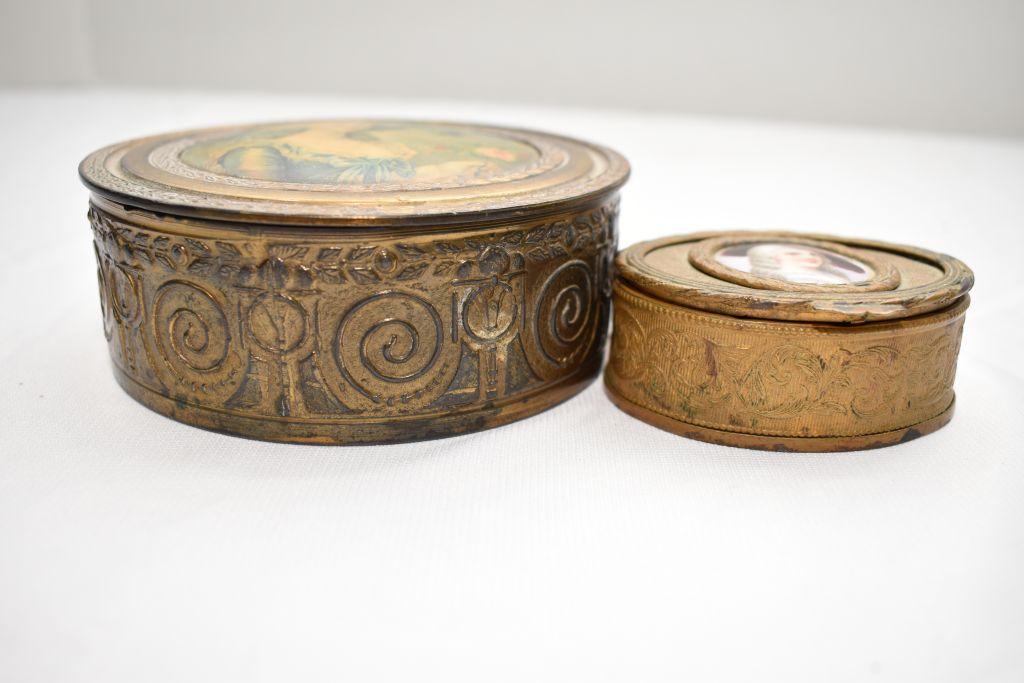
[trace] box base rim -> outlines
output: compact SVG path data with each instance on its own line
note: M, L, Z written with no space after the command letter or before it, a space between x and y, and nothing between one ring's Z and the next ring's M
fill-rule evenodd
M938 415L913 425L880 433L848 436L804 437L770 436L728 431L695 425L651 410L635 403L618 394L608 383L604 382L605 393L615 406L630 416L657 428L684 437L715 444L749 449L780 452L802 452L815 453L859 451L885 447L907 442L931 433L946 425L952 418L955 406L955 399Z
M244 416L206 409L194 404L181 403L139 383L114 363L112 368L116 381L131 398L158 414L188 426L237 437L268 442L333 446L364 446L396 444L448 438L486 430L528 418L552 408L577 395L593 382L600 373L601 364L599 360L574 374L527 396L516 397L471 411L463 411L440 417L419 418L415 416L363 422L352 420L350 424L263 419L259 416Z

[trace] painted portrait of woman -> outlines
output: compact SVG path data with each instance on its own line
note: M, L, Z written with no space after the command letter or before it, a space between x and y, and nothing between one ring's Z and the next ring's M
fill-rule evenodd
M805 244L780 242L751 242L730 246L722 249L715 254L715 260L728 267L759 277L774 279L796 284L830 285L857 284L871 279L875 273L870 267L860 261L832 251Z

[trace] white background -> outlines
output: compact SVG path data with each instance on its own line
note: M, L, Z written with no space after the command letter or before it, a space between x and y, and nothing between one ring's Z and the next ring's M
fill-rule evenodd
M565 109L313 98L91 91L0 95L4 267L0 274L0 681L474 681L1019 681L1024 679L1024 393L1021 256L1024 251L1024 143L981 139ZM673 232L723 228L781 228L851 234L911 243L958 255L975 269L978 281L964 332L954 421L935 434L890 449L850 454L770 454L688 442L617 412L597 386L541 416L495 430L427 443L387 447L301 447L242 440L187 427L151 413L124 395L111 377L101 327L85 192L75 176L76 161L94 148L115 139L213 122L356 114L463 118L562 131L603 142L625 153L636 170L622 197L622 244Z
M1024 284L1024 3L1014 0L845 0L622 2L453 2L0 0L0 641L0 683L70 682L459 681L769 681L1018 682L1024 679ZM697 229L803 229L910 243L957 255L977 272L957 378L958 414L938 433L886 450L834 455L767 454L686 441L630 418L612 407L599 386L536 418L480 434L396 447L301 447L248 441L193 429L158 416L125 397L111 376L101 328L86 197L74 171L84 154L116 140L179 128L250 121L346 115L462 119L551 130L608 144L626 155L635 168L622 202L621 244Z
M1024 136L1024 2L1013 0L523 0L500 2L469 0L0 0L0 84L29 85L47 84L196 87L350 95L435 97L778 118Z

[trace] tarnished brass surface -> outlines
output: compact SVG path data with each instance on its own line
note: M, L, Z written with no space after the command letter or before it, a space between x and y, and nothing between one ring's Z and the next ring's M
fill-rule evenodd
M947 424L953 417L955 401L943 412L932 418L911 426L880 433L842 437L793 437L750 434L698 426L643 407L620 396L606 384L606 394L613 403L624 412L655 427L688 438L726 446L783 452L838 452L874 449L907 442L931 433Z
M911 246L889 244L876 241L784 232L702 232L638 243L623 250L618 257L618 272L636 286L660 299L693 308L734 316L793 321L855 323L905 318L948 307L973 287L973 273L960 261L950 256ZM833 250L841 254L859 251L866 262L883 266L885 272L867 287L853 286L842 287L772 286L748 274L736 272L728 279L721 278L721 267L707 268L708 244L737 243L752 240L780 240L800 243L835 244Z
M947 307L892 321L864 322L856 306L861 292L851 297L848 323L765 320L765 306L778 292L713 283L696 302L714 305L717 288L726 292L725 305L735 306L742 292L759 317L732 315L688 306L653 295L629 264L631 253L649 253L650 244L633 246L618 256L619 276L614 285L614 322L610 361L605 370L605 385L614 402L624 410L659 427L688 437L743 447L804 451L835 451L875 447L913 438L944 425L952 414L954 375L972 276L963 264L934 254L930 265L911 266L894 257L900 281L888 295L895 300L901 297L896 286L929 289L926 279L942 283L951 270L963 274L964 290ZM661 283L676 293L683 287L701 288L706 275L686 267ZM848 252L867 262L896 247L875 244L872 250ZM830 306L823 311L822 319L831 320L843 301L829 294ZM670 238L659 242L667 244L695 243L720 237L703 235L700 239ZM805 292L808 302L822 293Z
M257 235L137 212L125 213L99 199L89 212L95 238L104 327L113 360L127 390L146 405L185 422L261 439L338 443L413 440L491 427L543 410L574 392L598 373L607 321L609 272L615 249L615 203L605 202L578 213L456 234L391 236L319 230L300 235Z
M504 195L493 212L469 213L492 193L493 172L472 156L473 181L460 158L427 168L418 180L415 162L354 160L361 174L401 172L379 188L388 198L368 216L374 190L360 174L357 191L346 185L349 170L342 165L335 193L323 187L296 190L320 193L319 219L307 225L269 221L290 202L287 183L277 183L266 207L251 197L243 200L270 211L249 215L232 210L219 214L199 205L156 210L129 205L96 182L86 161L82 171L94 194L88 215L94 234L104 331L119 382L129 394L156 411L189 424L248 437L282 441L337 444L396 442L447 436L496 426L537 413L580 391L599 373L609 314L611 273L616 244L617 191L629 167L611 152L619 169L606 186L590 185L588 194L511 211ZM435 224L452 192L458 195L450 228ZM405 192L431 195L420 214L401 201ZM486 149L484 154L514 160L518 147ZM401 183L450 184L455 189L401 189ZM550 152L577 165L572 149ZM337 196L356 192L357 209ZM480 196L461 186L466 182L478 182ZM223 142L208 157L224 160ZM537 194L540 186L535 178L527 192ZM553 150L559 138L543 139Z
M259 223L346 226L434 225L444 229L486 218L521 217L524 213L570 202L589 201L624 183L630 169L625 159L608 148L542 132L458 123L344 119L340 120L286 122L176 132L114 144L90 154L79 167L83 181L98 195L134 206L185 216L238 221L251 225Z

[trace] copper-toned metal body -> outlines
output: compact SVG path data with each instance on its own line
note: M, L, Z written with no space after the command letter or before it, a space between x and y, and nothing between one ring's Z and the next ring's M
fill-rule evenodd
M905 441L943 426L952 416L956 362L973 274L956 259L924 250L882 243L780 233L705 233L638 244L622 252L617 259L618 276L614 286L614 324L611 356L604 379L611 399L625 411L659 427L689 437L728 445L775 450L832 451L863 449ZM865 266L863 280L848 284L780 281L776 276L747 273L711 259L730 245L773 244L808 246Z
M625 160L607 149L540 133L450 124L339 121L191 132L126 143L99 151L82 162L82 177L94 192L88 217L94 233L104 328L119 382L129 394L158 412L193 425L259 439L334 444L397 442L446 436L495 426L534 414L578 392L599 373L609 308L611 266L616 244L617 192L629 172Z

